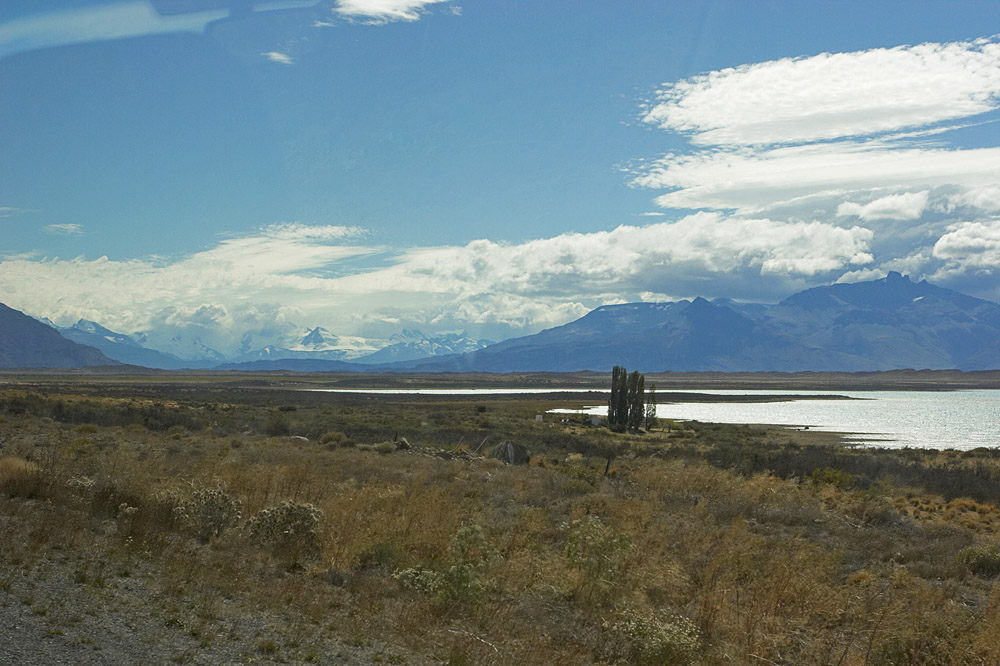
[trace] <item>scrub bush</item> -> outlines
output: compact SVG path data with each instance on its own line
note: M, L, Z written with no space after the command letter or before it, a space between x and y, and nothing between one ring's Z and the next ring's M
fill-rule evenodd
M241 503L219 488L214 489L203 489L195 491L191 498L183 502L175 508L176 515L182 525L192 532L201 543L207 543L212 539L220 536L228 529L238 524L241 517Z
M312 560L318 556L321 548L321 539L320 524L323 516L322 511L310 504L286 501L277 506L264 509L248 521L244 529L250 541L269 549L273 555L284 560L289 564L295 564L302 560Z
M605 628L612 633L614 645L619 656L632 664L667 666L681 665L689 663L698 651L699 633L695 625L685 616L668 616L664 614L646 615L627 608L614 623L605 623Z

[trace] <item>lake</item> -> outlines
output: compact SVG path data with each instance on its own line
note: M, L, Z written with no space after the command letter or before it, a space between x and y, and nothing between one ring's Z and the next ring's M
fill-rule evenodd
M698 390L697 394L762 396L777 395L828 396L832 399L789 400L780 402L695 402L661 403L657 410L657 417L718 423L765 424L847 433L850 441L865 445L892 447L947 448L966 450L978 447L1000 447L1000 390L914 391L846 391ZM482 388L334 389L307 389L325 392L412 395L495 395L573 393L591 393L597 389L575 388ZM607 406L603 404L582 410L551 410L555 413L583 413L606 416Z
M566 393L607 393L601 389L589 388L471 388L467 389L451 388L366 389L362 388L334 389L313 388L301 390L336 393L379 394L390 395L496 395L537 394Z
M892 447L949 448L966 450L978 447L1000 447L1000 390L965 390L941 392L913 391L818 391L798 392L790 391L704 390L697 393L721 395L837 395L857 399L853 400L796 400L756 403L712 402L660 404L657 410L658 418L724 423L770 424L846 433L851 433L850 440L863 444ZM581 412L606 416L606 406L596 406ZM558 410L564 414L573 410Z

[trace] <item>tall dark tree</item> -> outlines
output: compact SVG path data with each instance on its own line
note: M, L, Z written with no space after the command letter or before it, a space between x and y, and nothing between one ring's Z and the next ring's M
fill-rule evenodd
M626 428L635 431L642 427L646 415L645 402L644 375L636 371L629 374L626 368L621 366L613 366L611 393L608 405L608 424L613 427Z
M629 409L629 399L628 386L629 376L626 368L619 366L613 367L611 396L609 402L608 419L608 423L613 426L618 425L627 427L628 423Z
M628 376L627 387L627 415L626 424L629 430L637 431L642 425L644 416L644 407L643 405L645 396L644 385L644 375L635 371Z

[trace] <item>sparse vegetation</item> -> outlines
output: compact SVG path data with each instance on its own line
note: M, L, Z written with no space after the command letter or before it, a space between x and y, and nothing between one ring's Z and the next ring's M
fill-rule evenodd
M0 596L48 626L51 639L91 649L103 636L73 617L87 615L39 592L64 580L67 600L86 593L107 600L141 585L147 599L120 604L122 618L149 603L146 632L178 632L167 659L194 664L198 654L224 654L227 663L710 664L943 664L998 663L1000 626L1000 455L993 451L895 451L846 449L827 434L679 422L641 436L573 423L535 422L534 415L567 400L331 396L201 385L53 385L0 391L0 519L9 538L0 541ZM480 455L491 445L509 440L532 451L530 465L507 465Z

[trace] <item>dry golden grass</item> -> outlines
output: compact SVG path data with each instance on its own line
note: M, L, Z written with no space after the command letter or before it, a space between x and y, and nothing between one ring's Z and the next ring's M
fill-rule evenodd
M276 633L261 633L250 646L247 659L278 658L293 662L331 656L334 644L389 645L385 658L463 664L675 663L680 664L968 664L1000 661L1000 591L971 555L996 546L997 505L884 482L862 488L844 471L781 478L768 472L713 465L730 441L749 449L769 443L768 435L739 429L674 431L637 436L532 421L536 405L512 402L489 406L490 434L552 444L536 451L532 466L508 467L491 460L433 455L456 447L455 421L475 425L483 414L469 405L300 405L291 413L293 426L345 434L307 440L205 428L78 424L8 412L0 426L0 505L6 525L21 536L0 545L6 573L52 565L55 551L76 553L79 579L93 585L129 566L151 570L162 613L210 642L230 608L219 599L236 600L240 612L281 615ZM253 530L254 518L285 503L316 517L315 525L280 527L286 541L266 540ZM404 433L415 449L380 454L365 437L381 417L416 425ZM238 424L261 408L227 398L228 418ZM607 477L608 451L615 454Z

